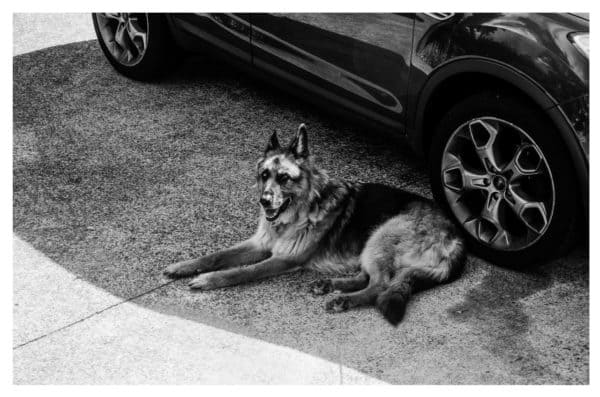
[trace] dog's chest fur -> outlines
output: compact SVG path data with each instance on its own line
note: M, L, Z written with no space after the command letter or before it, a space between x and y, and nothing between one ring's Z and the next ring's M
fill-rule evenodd
M334 238L336 226L345 208L351 193L351 184L344 182L330 183L323 189L306 198L304 202L298 203L297 211L285 213L275 222L269 222L261 217L255 237L263 246L271 250L274 256L286 257L298 259L307 264L316 256L323 256L327 250L324 243Z
M279 256L308 259L318 252L326 234L331 232L332 227L344 207L331 203L325 206L312 206L312 208L306 208L296 213L292 219L284 217L280 222L276 222L270 223L263 220L260 221L258 231L261 240L269 246L274 256Z

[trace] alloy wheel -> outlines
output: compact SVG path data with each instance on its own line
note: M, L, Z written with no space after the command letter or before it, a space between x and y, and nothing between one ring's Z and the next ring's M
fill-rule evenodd
M441 178L443 189L451 210L466 231L480 243L502 251L511 251L523 249L535 243L546 231L551 221L555 202L555 188L550 168L542 151L532 138L519 127L507 121L493 117L480 117L468 121L457 128L451 135L444 149L441 168Z
M115 60L121 64L127 66L133 66L140 62L143 58L148 46L148 26L149 24L147 15L142 13L98 13L97 16L98 27L103 40L108 50Z

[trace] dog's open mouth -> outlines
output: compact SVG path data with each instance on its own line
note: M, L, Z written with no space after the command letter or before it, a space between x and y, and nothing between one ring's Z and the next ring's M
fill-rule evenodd
M286 210L292 199L288 198L277 208L273 209L264 209L265 213L265 216L268 221L271 222L277 219L280 214Z

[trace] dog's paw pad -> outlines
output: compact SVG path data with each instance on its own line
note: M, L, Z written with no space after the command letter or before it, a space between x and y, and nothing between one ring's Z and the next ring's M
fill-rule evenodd
M343 296L339 296L330 300L327 302L325 307L328 312L332 312L337 313L345 311L349 309L349 300L348 298Z
M309 287L310 292L314 295L324 295L330 292L331 292L332 288L331 280L327 279L320 279L311 283Z

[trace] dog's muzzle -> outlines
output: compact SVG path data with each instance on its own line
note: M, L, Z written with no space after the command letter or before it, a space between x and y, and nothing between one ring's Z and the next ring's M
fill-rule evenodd
M281 213L282 213L286 210L289 205L292 199L288 198L277 208L271 208L265 207L263 204L263 207L265 214L266 219L270 222L271 222L277 219Z

